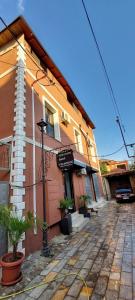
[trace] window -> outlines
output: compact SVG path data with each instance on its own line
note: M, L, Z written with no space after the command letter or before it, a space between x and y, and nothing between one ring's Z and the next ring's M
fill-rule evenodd
M45 119L47 123L48 124L46 128L46 132L49 136L54 137L55 137L54 132L54 115L52 111L47 107L45 107Z
M122 165L117 165L117 167L118 169L122 169L126 170L126 165L124 164L120 164Z
M43 96L43 119L47 122L48 126L46 128L46 133L50 136L58 140L59 141L61 141L60 132L59 122L59 118L58 111L48 99Z
M81 134L75 129L74 128L75 140L76 145L74 146L76 146L76 150L81 153L83 153L82 142L81 138Z
M88 142L89 152L90 157L94 163L95 161L96 163L96 150L94 145L89 138L88 140L87 144Z

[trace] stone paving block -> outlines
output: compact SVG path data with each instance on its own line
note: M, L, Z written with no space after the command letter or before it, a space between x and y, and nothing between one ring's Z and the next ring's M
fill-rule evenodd
M91 269L91 272L94 272L99 273L101 269L102 264L96 264L94 263Z
M45 290L46 291L42 293L42 295L37 299L42 300L51 300L56 291L58 290L61 283L58 284L57 282L53 282L54 283L48 285L50 286Z
M47 284L42 285L44 286L35 287L37 288L33 289L29 295L31 297L35 299L39 299L40 296L45 290L48 286Z
M91 298L89 299L94 300L105 300L105 298L100 295L93 293Z
M64 268L61 270L61 274L67 274L71 271L68 269Z
M85 280L89 273L89 270L85 269L81 269L81 271L77 274L79 275L78 278L78 280L80 275L84 280ZM80 279L81 281L81 278Z
M70 261L67 262L68 265L74 266L77 261L77 259L72 258L68 260Z
M70 288L67 295L70 296L77 298L83 285L83 282L79 280L76 279L73 284Z
M60 260L58 264L57 263L56 267L52 268L51 271L59 273L57 272L59 272L63 269L67 262L68 258Z
M120 291L119 296L120 298L124 298L126 300L133 300L132 295L132 288L128 286L120 285Z
M53 281L53 279L59 274L55 272L51 272L49 273L48 274L43 280L45 283L49 283Z
M74 248L70 250L67 254L67 256L71 256L75 255L75 254L77 250L75 247Z
M131 262L123 261L122 264L122 272L127 272L131 273L132 271L132 266Z
M52 300L61 300L65 299L65 295L67 294L68 290L68 288L62 285L61 285L52 298Z
M120 280L120 273L116 272L111 272L110 275L110 279L115 280Z
M76 262L75 266L74 264L75 268L81 269L83 266L85 262L82 260L80 261L79 259L78 262Z
M86 280L87 285L90 287L94 287L96 283L98 278L98 274L96 273L94 273L90 272L87 277Z
M106 271L102 269L101 268L100 276L107 276L109 279L110 273L111 272Z
M53 261L42 271L40 275L44 276L48 274L56 265L60 264L61 261L59 260L55 260Z
M27 286L27 288L30 288L36 285L41 283L43 281L43 277L39 275L35 277ZM27 296L28 295L32 292L32 288L31 290L27 291L26 292Z
M120 286L120 282L116 280L111 280L111 278L108 282L108 285L107 289L110 290L119 291Z
M92 295L93 289L88 287L86 289L85 285L81 290L80 294L78 298L78 300L87 300L89 296L90 297Z
M70 287L74 281L77 276L78 275L69 275L71 276L67 276L64 280L63 283L66 287Z
M98 295L104 296L105 294L106 289L107 287L108 281L108 277L104 276L100 276L97 281L95 288L95 293L100 294Z
M19 300L31 300L35 299L29 296L25 293L24 293L17 295L14 299L13 297L9 299L8 297L8 300L12 299Z
M93 260L87 259L83 266L83 268L88 269L90 270L93 264Z
M88 256L88 252L87 254L82 254L79 259L80 260L86 261L89 255Z
M121 271L121 267L119 266L112 265L111 270L111 272L120 273Z
M105 298L103 299L108 300L118 300L119 299L119 295L117 291L115 291L107 290L105 296Z
M130 273L122 272L121 275L121 284L129 286L132 286L132 273Z
M132 255L126 252L127 253L123 252L123 261L132 262Z
M133 268L132 272L133 270L133 284L135 284L135 268Z

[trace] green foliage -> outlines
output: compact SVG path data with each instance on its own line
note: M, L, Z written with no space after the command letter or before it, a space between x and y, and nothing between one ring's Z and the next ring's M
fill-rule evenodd
M18 217L16 213L12 209L12 207L9 207L4 205L0 205L0 225L5 228L7 232L11 243L13 247L13 257L15 261L17 258L17 246L22 236L22 234L26 232L26 231L34 226L36 220L31 212L28 212L26 216L21 218ZM43 226L42 227L43 229Z
M86 206L88 202L90 202L91 197L87 194L83 194L85 195L81 195L79 199L80 201L81 206L85 206L84 207Z
M100 168L101 174L105 174L109 171L107 171L107 167L105 162L100 162Z
M129 169L135 171L135 163L133 163L129 165Z
M60 202L60 209L67 210L73 206L73 200L69 198L63 198L65 199L61 199Z

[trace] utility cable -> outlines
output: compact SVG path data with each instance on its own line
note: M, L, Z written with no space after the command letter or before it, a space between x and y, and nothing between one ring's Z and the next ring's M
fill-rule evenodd
M95 156L88 154L90 155L83 153L84 156L87 156L97 158L101 158L111 156L121 151L124 147L124 145L122 146L114 152L108 154L102 155L97 155L99 156L95 155ZM75 151L78 153L79 153L76 149Z
M47 280L45 279L40 283L28 288L26 288L20 291L16 292L13 293L8 295L0 296L0 300L9 299L7 298L14 297L23 293L30 291L35 288L40 287L41 287L46 284L49 283L53 282L57 280L57 278L53 278L55 279ZM73 275L78 277L83 283L84 287L85 286L87 294L87 299L89 300L90 298L87 284L83 277L80 274L76 273L71 273L69 274L65 274L60 276L59 279L63 279L62 278L64 279L65 277Z
M81 0L82 2L83 7L88 21L91 32L97 49L101 62L101 64L103 68L104 73L106 81L111 93L112 97L112 101L116 115L116 116L119 115L120 120L121 118L121 117L117 102L114 92L110 79L108 73L103 57L101 53L101 51L96 37L94 31L89 15L85 5L84 0Z
M14 33L5 22L1 16L0 19L3 24L10 33L14 39L18 44L24 52L31 60L37 67L39 71L43 72L51 83L52 86L52 81L47 74L47 72L43 69L39 67L39 66L31 56L24 48L20 42L18 40L15 34Z

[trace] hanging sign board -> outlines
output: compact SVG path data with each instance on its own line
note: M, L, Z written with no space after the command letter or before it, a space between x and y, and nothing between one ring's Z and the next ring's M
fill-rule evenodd
M65 169L65 171L71 169L73 166L74 162L73 151L72 149L67 149L69 150L64 150L58 153L57 156L57 166L64 171Z

